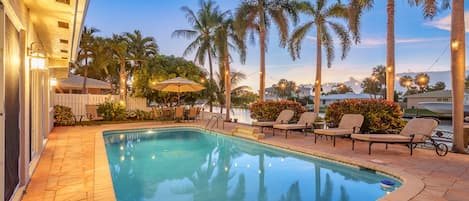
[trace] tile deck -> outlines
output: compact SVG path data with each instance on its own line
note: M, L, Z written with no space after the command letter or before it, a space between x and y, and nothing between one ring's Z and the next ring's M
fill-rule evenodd
M368 156L368 147L366 143L356 142L355 151L351 151L351 141L346 139L337 139L336 147L332 147L331 141L324 138L319 138L317 144L314 144L314 136L304 136L299 133L289 134L286 140L283 133L272 136L271 131L265 130L266 138L258 142L325 158L333 159L382 171L400 178L405 184L394 192L382 198L381 200L412 200L416 201L433 200L443 200L460 201L469 199L469 155L449 153L444 157L437 156L433 150L417 149L411 157L407 148L401 145L392 145L386 150L383 144L373 144L372 154ZM49 136L48 142L39 163L23 196L23 201L38 201L45 200L49 201L76 200L115 200L112 183L102 136L102 132L106 130L176 126L192 126L203 127L205 122L193 123L161 123L147 122L143 123L122 124L94 126L56 127ZM226 123L224 129L214 129L227 134L238 124Z

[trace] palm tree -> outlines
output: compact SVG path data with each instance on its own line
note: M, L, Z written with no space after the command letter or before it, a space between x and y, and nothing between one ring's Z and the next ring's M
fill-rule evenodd
M405 75L399 78L399 83L401 87L404 87L408 89L410 88L412 84L412 80L413 80L411 76L407 75Z
M119 89L120 99L125 103L127 95L127 79L128 73L126 67L127 63L130 59L129 60L128 50L129 46L127 42L122 36L114 34L112 37L110 46L113 52L113 56L115 60L119 63L120 67L119 70L120 80L119 78L120 91Z
M465 39L464 4L464 0L452 0L451 29L451 63L452 85L453 107L453 130L454 134L453 141L453 151L460 153L464 153L468 143L468 136L464 136L464 91L465 59Z
M233 26L233 18L231 17L229 12L224 12L219 15L220 18L222 18L220 25L217 27L215 35L215 47L219 60L219 64L224 66L223 70L224 74L225 75L221 75L224 77L225 93L226 121L230 120L231 96L231 83L230 56L230 49L237 50L240 57L241 63L244 63L246 58L246 50L244 40L238 36Z
M299 20L296 12L294 3L287 0L245 0L237 10L236 18L236 28L241 38L245 38L247 32L250 32L250 37L253 42L255 33L259 34L260 58L260 71L259 100L264 102L265 94L265 77L266 73L265 68L266 36L271 26L272 22L276 24L280 35L280 44L283 48L286 44L288 39L288 31L289 25L287 15L293 20L294 24Z
M394 101L395 69L395 34L394 30L395 6L395 0L387 0L387 31L386 54L386 99L389 101ZM425 18L433 18L437 13L438 9L447 9L449 6L449 0L407 0L411 6L421 6L423 9L423 13ZM363 9L368 9L372 7L374 3L374 0L350 0L350 7L352 8L351 17L360 17ZM438 4L442 5L438 8Z
M214 38L216 26L218 26L220 22L219 16L217 16L220 12L218 6L214 6L214 2L201 0L200 3L200 8L196 13L189 8L185 6L180 9L185 13L185 14L188 21L192 27L192 29L185 29L175 30L172 34L173 37L184 37L188 39L194 39L188 46L184 51L183 56L187 56L195 51L194 61L201 65L205 65L206 56L208 57L210 78L209 87L210 96L209 101L210 106L209 111L212 112L213 110L213 85L213 73L212 58L216 55L213 47L214 43Z
M94 28L93 27L89 28L85 26L83 30L82 36L79 47L80 48L79 53L79 57L84 59L84 64L83 69L84 67L83 78L84 76L83 84L82 94L87 94L87 88L86 88L88 72L89 58L93 54L92 49L94 38L93 34L99 31L98 29Z
M157 55L158 53L158 46L155 41L154 37L143 37L139 30L134 30L134 33L127 32L123 34L123 38L127 41L128 47L129 59L133 61L133 67L130 73L131 75L137 70L142 67L143 63L149 59Z
M318 0L315 5L314 5L309 2L300 2L297 7L298 11L311 18L308 21L298 27L294 30L288 43L288 48L291 55L294 60L300 57L301 43L305 37L307 32L315 26L316 30L316 50L317 48L316 63L315 96L314 112L319 112L321 85L322 51L322 47L326 49L327 66L330 67L334 58L334 47L331 32L332 31L337 34L341 44L342 53L341 58L344 59L351 46L352 41L351 41L348 29L343 25L337 22L337 19L343 19L348 20L348 12L346 7L340 3L328 4L326 0Z
M101 79L106 79L110 82L111 89L113 89L112 78L112 73L109 68L110 68L110 65L113 60L112 59L113 54L110 48L109 40L101 37L95 37L95 38L92 45L93 59L89 66L91 69L95 69L98 72L102 72L104 71L106 77L101 77Z
M427 90L430 81L430 77L425 73L420 73L415 76L414 84L415 83L419 88L420 92L423 92Z

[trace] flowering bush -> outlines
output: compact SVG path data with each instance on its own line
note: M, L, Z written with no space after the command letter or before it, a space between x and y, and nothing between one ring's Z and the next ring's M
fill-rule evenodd
M403 113L402 113L398 104L388 101L380 99L347 99L349 100L339 101L335 102L329 105L326 112L326 119L327 123L333 126L337 126L338 125L343 114L362 114L364 117L364 121L360 131L367 133L384 133L390 129L402 129L405 124L402 118Z
M250 113L251 118L255 119L258 121L275 121L278 116L282 110L288 109L292 110L296 113L292 119L293 120L298 120L300 115L305 112L306 112L306 110L300 103L292 101L284 100L280 101L272 101L258 102L251 104L250 109L251 115Z
M118 120L125 120L127 116L126 108L123 104L117 103L111 101L107 101L103 103L98 105L97 111L99 116L102 116L104 120L108 121L113 120L111 121Z

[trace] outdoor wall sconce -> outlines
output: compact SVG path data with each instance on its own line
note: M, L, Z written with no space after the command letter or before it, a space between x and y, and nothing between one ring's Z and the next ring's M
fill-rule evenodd
M30 46L28 48L28 55L30 58L30 65L31 69L38 69L40 70L45 69L46 64L45 63L45 57L43 53L41 53L44 49L42 44L38 42L32 42Z
M57 84L57 80L55 78L51 78L49 81L49 83L51 87L55 87Z

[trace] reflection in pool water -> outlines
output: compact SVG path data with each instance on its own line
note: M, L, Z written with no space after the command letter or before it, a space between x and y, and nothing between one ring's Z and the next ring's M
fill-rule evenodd
M109 163L116 196L119 201L136 200L153 200L234 201L261 201L336 200L361 200L375 200L383 196L393 189L381 189L380 180L391 180L400 185L399 181L373 172L328 161L309 157L268 147L255 143L222 135L209 134L197 129L185 128L183 129L172 129L119 131L107 132L104 136Z

